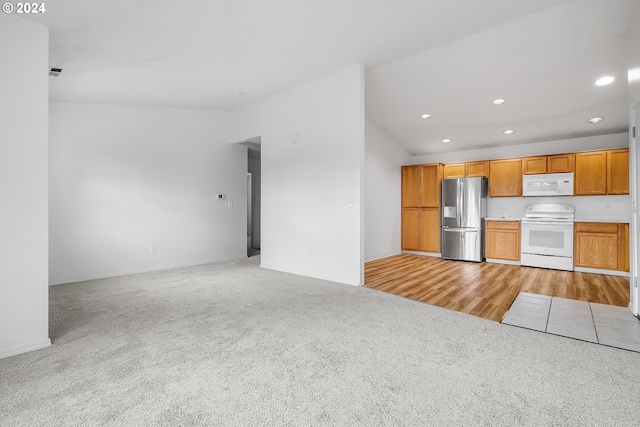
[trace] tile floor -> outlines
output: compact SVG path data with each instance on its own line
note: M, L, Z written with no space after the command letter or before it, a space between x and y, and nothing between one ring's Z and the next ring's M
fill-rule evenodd
M633 316L627 308L529 293L520 292L503 318L502 323L601 344L633 351L640 352L640 320Z

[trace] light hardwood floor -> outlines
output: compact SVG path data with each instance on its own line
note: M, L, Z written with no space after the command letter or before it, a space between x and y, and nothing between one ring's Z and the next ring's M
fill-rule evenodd
M619 306L627 306L629 301L629 279L626 277L545 269L488 263L479 263L445 260L433 257L403 254L365 263L365 286L405 297L496 321L500 321L520 291Z

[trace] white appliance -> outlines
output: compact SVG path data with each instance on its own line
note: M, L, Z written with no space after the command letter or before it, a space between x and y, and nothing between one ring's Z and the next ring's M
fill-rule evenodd
M523 176L523 196L525 197L568 196L574 196L574 174L572 173L548 174L526 175Z
M526 206L525 215L521 222L521 265L573 271L573 252L574 206L566 204L531 204Z

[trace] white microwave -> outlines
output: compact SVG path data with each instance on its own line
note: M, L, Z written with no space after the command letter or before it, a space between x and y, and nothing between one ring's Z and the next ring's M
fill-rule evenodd
M563 196L574 196L574 173L561 173L559 174L549 174L527 175L523 175L523 197L529 197Z

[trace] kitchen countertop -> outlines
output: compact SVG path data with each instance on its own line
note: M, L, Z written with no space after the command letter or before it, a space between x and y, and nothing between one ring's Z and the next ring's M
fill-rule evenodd
M609 219L587 218L578 218L573 221L576 222L584 222L607 223L630 223L629 219ZM484 220L497 221L520 221L522 218L515 218L493 217L488 217Z
M614 219L610 220L600 219L585 219L581 218L579 219L575 219L574 222L584 222L605 223L631 223L629 222L631 221L622 219L618 220Z

